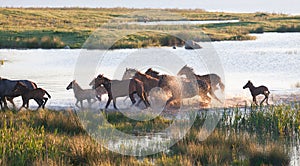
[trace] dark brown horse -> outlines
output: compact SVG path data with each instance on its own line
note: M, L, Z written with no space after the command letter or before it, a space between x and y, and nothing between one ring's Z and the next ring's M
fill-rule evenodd
M46 103L48 99L49 98L44 97L45 95L46 94L50 99L51 97L47 91L41 88L31 89L28 88L25 84L21 82L17 82L14 88L13 92L20 94L21 94L22 99L23 103L20 109L23 107L28 108L29 106L29 100L32 99L38 99L44 102L40 103L38 103L39 105L37 109L39 109L41 106L44 109Z
M133 104L135 103L135 98L134 100L133 94L138 93L136 94L140 97L147 107L150 105L147 98L145 94L144 87L141 81L135 79L125 80L111 80L107 78L102 75L98 75L95 79L95 84L93 88L96 88L102 85L103 85L108 93L108 98L109 98L105 107L107 109L112 99L113 101L113 105L115 109L119 109L116 106L116 98L119 97L123 97L129 95L130 98Z
M144 73L158 79L160 79L161 75L158 74L160 73L156 71L151 68L150 68Z
M1 102L3 102L5 110L6 109L8 109L6 99L11 103L15 109L16 107L12 99L21 95L13 91L13 87L14 88L17 82L21 82L26 85L29 89L36 89L37 87L37 86L34 82L27 80L11 80L3 78L0 77L0 96ZM43 103L43 101L38 99L34 99L38 104L39 105ZM2 105L1 108L3 108Z
M159 79L149 76L151 75L144 74L138 71L137 71L134 76L133 78L136 79L140 80L143 84L145 92L148 97L149 93L153 88L158 87L158 85ZM137 105L142 101L140 100Z
M270 92L267 87L262 85L263 86L255 87L253 84L250 80L249 80L245 86L243 86L243 89L249 88L252 96L253 98L253 102L257 105L256 95L257 96L261 94L262 94L266 97L260 102L260 105L262 105L262 103L266 100L267 105L269 105L268 101L268 97L270 93Z

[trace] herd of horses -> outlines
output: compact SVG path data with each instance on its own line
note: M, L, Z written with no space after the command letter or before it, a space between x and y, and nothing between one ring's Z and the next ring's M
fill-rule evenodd
M150 68L144 73L140 72L135 69L127 68L123 76L122 80L111 80L102 74L100 74L90 82L91 89L82 89L75 80L71 81L66 88L68 90L73 89L76 100L75 105L80 108L83 108L83 101L87 100L89 106L97 101L101 101L101 96L107 93L108 99L104 109L107 109L112 100L114 109L118 109L116 103L118 97L123 97L127 96L131 99L132 105L139 105L142 101L147 109L151 104L148 99L150 92L157 88L161 89L167 97L165 107L172 106L176 107L176 103L180 103L181 99L190 98L197 96L200 96L202 101L209 103L214 99L222 104L222 101L216 96L215 91L219 89L224 93L225 86L221 79L221 77L216 74L197 75L192 68L186 65L177 73L177 76L162 74ZM16 108L12 99L21 95L23 103L20 109L23 107L28 108L30 99L34 99L38 105L38 110L40 107L44 108L47 101L51 97L47 91L41 88L38 88L34 82L27 80L13 80L5 79L0 77L0 101L1 109L7 109L7 100ZM255 87L249 80L243 88L249 88L255 104L257 105L256 96L262 93L265 97L260 104L261 104L266 100L267 105L270 92L267 87L263 86ZM135 94L139 97L139 101L136 103Z

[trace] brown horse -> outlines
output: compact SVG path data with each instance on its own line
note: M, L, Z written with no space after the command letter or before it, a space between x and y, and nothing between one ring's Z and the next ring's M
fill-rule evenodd
M140 80L143 83L145 92L148 97L149 93L153 88L158 87L158 85L159 79L149 76L151 75L144 74L138 71L137 71L134 76L133 78L136 79ZM142 101L140 100L137 105Z
M206 82L205 82L201 80L197 80L197 82L199 90L199 96L200 96L204 99L209 101L210 103L211 99L208 95L207 95L209 91L209 87L207 86ZM144 73L147 74L153 77L160 79L164 76L164 78L165 80L167 75L160 75L159 76L159 72L156 71L151 68L150 68ZM191 82L187 81L189 80L181 79L184 82L182 82L185 87L190 86L191 86ZM184 88L188 90L190 88ZM170 77L169 79L170 81L171 76L168 77ZM190 96L188 95L183 95L186 96Z
M21 107L19 108L25 107L27 110L29 106L29 100L32 99L38 99L44 102L40 103L38 103L39 105L37 109L39 109L41 106L44 109L46 103L48 99L49 98L44 97L45 93L50 99L51 97L47 91L41 88L31 89L28 88L25 84L21 82L17 82L14 88L13 92L21 94L22 99L23 103Z
M150 68L144 73L158 79L160 79L160 76L162 76L158 74L160 73L156 71L151 68Z
M117 97L121 97L129 95L130 98L133 104L135 103L135 100L133 96L134 93L138 93L137 94L142 100L146 106L147 107L150 105L148 100L145 94L144 87L144 86L141 81L135 79L125 80L111 80L107 78L102 75L98 75L96 79L95 77L95 84L93 88L96 88L102 85L104 86L108 93L108 96L109 98L105 107L107 109L112 99L113 101L113 105L115 109L119 109L116 106L116 99Z
M216 75L218 74L213 74L199 75L195 74L193 69L192 68L185 65L178 73L178 75L186 75L188 77L192 74L194 75L191 75L197 78L197 79L205 81L210 87L211 91L213 92L218 89L217 85L218 87L218 84L222 92L224 92L225 86L222 82L220 76Z
M218 84L222 92L224 92L225 86L222 82L220 77L216 74L199 75L195 74L193 69L192 68L185 65L178 73L178 75L187 75L185 76L189 79L191 78L195 78L199 81L204 81L207 85L208 91L211 97L212 97L221 103L222 103L214 93L218 88Z
M270 92L267 87L262 85L263 86L255 87L253 84L250 80L249 80L245 86L243 86L243 89L249 88L252 96L253 97L253 101L257 106L256 96L261 95L259 94L263 94L265 97L260 103L261 106L262 104L266 99L267 106L268 105L269 105L268 101L268 97L270 93Z
M196 82L194 83L190 81L189 80L174 76L165 75L161 75L159 81L158 86L164 90L165 92L169 92L171 95L171 97L167 100L166 105L168 105L173 101L179 101L182 99L187 98L191 98L197 95L199 95L199 86Z

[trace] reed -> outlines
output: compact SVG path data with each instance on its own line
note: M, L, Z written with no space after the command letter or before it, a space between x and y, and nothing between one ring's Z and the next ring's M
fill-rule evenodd
M66 110L54 111L50 110L28 111L14 112L16 111L5 111L0 112L0 165L39 165L43 164L60 165L153 165L228 165L287 165L290 161L289 153L290 141L294 141L298 139L298 135L300 128L300 105L297 101L292 103L274 106L258 107L231 108L221 109L217 111L222 117L213 133L204 141L199 140L200 130L205 120L208 115L206 111L199 112L195 122L192 127L184 138L178 142L167 151L152 155L138 158L129 156L125 156L109 151L99 144L88 135L82 127L78 117L72 110ZM161 131L172 124L172 120L161 116L149 121L138 121L128 118L122 114L116 113L107 113L103 115L114 127L121 131L131 134L157 133ZM77 113L80 117L85 116L90 120L84 126L93 125L98 129L105 130L105 126L99 123L91 123L97 121L96 116L90 112L86 111ZM139 118L148 118L146 114Z

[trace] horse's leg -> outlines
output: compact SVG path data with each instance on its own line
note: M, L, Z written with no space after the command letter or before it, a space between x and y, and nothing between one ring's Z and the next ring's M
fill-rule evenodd
M88 108L91 108L92 102L91 104L91 99L89 99L91 98L87 99L88 103Z
M116 106L116 98L113 98L113 105L116 110L118 110L118 108Z
M148 100L145 92L139 92L138 95L140 98L139 102L137 104L138 106L141 102L142 100L147 108L148 106L149 108L150 104Z
M81 109L83 109L83 100L80 100Z
M43 99L38 98L34 98L34 99L38 105L42 105L44 103Z
M132 103L133 106L136 102L136 101L134 97L134 93L130 93L132 94L129 94L129 97Z
M265 97L260 103L261 106L266 99L266 95Z
M76 105L79 109L80 108L78 104L79 102L79 100L77 100L75 104L75 107Z
M200 93L201 98L204 98L202 99L209 101L207 102L211 103L211 99L208 95L207 96L208 92L205 93L204 91L204 93Z
M105 109L107 109L112 99L110 96L106 104Z
M26 101L25 106L26 104L25 108L28 109L29 107L29 99L27 100Z
M143 101L144 103L147 108L150 107L150 103L147 97L148 96L143 95Z
M221 103L222 103L220 99L218 99L218 98L213 91L212 89L209 93L212 97Z
M42 106L43 110L45 108L45 104L46 104L48 100L49 99L44 97L43 100L44 98L43 108Z
M253 102L257 105L258 105L256 100L256 96L253 96Z
M7 97L7 100L13 105L13 109L16 109L16 106L14 102L13 101L13 97ZM7 106L7 108L8 108L8 107Z

